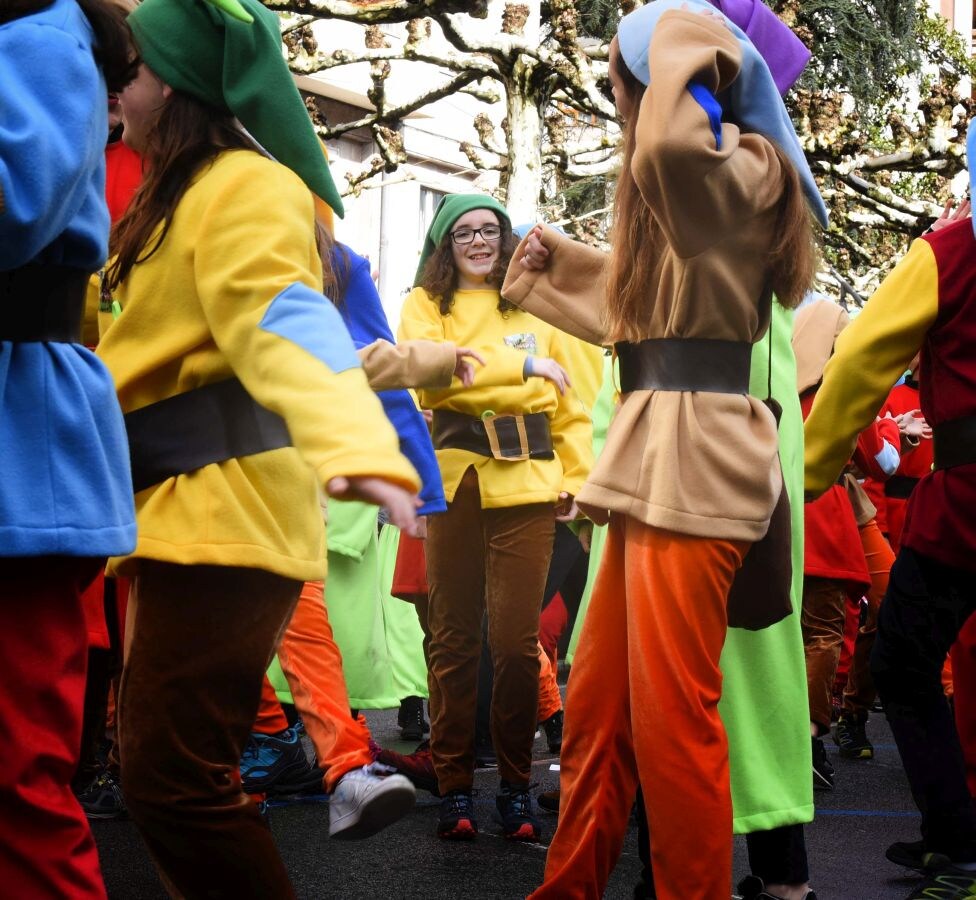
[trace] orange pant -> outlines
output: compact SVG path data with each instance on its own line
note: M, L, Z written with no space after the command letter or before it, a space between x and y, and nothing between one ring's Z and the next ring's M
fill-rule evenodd
M296 708L301 715L321 766L325 769L325 790L331 793L339 779L349 771L373 762L369 746L370 733L362 716L351 718L349 700L343 675L341 654L334 640L324 600L324 585L320 582L308 582L303 587L296 608L278 648L278 658L289 685ZM276 696L266 677L258 721L275 722L275 713L281 714Z
M870 655L876 637L878 612L883 598L887 591L890 571L895 558L890 546L878 527L876 521L872 520L859 528L859 532L872 584L866 595L868 606L864 625L859 629L855 641L849 675L843 698L843 707L846 712L860 715L867 714L876 696L876 690L870 672Z
M611 519L608 538L569 683L561 771L562 794L559 825L548 853L544 882L532 898L601 898L622 846L639 779L644 793L658 898L727 897L732 878L732 815L726 734L718 712L722 683L719 661L727 630L726 599L731 582L749 546L746 542L698 538L657 529L616 513Z
M538 707L537 718L541 723L563 708L562 701L557 681L556 668L552 659L540 643L539 648L540 670Z

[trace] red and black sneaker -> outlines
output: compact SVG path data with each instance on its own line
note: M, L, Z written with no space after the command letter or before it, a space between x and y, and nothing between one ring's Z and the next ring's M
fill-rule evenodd
M508 839L524 841L538 841L541 833L541 825L533 813L533 806L528 784L521 786L511 785L502 780L501 791L496 797L496 806L502 823L503 835Z
M437 779L432 758L429 741L423 741L412 754L401 754L393 750L378 747L373 750L375 760L383 765L388 766L409 779L416 788L428 791L436 797L440 796Z
M439 837L452 840L470 840L475 838L478 832L477 823L473 813L473 801L470 791L456 790L450 792L442 799L437 832Z

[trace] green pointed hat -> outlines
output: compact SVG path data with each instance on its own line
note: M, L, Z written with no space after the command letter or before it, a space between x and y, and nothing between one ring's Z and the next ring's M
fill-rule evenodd
M256 0L143 0L128 17L141 59L168 85L219 109L229 111L273 157L299 175L306 185L341 217L343 205L307 111L282 54L278 17Z
M491 196L483 194L456 194L444 196L438 205L425 238L414 280L414 286L419 285L426 262L456 221L463 215L475 209L488 209L496 213L500 219L511 226L510 218L504 207Z

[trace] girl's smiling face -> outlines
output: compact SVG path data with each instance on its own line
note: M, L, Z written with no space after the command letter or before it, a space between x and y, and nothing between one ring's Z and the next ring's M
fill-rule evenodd
M458 288L464 290L483 288L499 257L500 247L500 238L487 241L479 231L470 243L462 244L455 243L452 238L452 252L455 265L458 271ZM451 227L451 235L467 230L475 230L490 226L499 227L499 219L493 211L486 209L475 209L458 218Z

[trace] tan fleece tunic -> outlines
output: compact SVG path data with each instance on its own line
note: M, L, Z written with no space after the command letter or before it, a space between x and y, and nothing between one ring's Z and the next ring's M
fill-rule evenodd
M672 10L662 16L650 44L651 78L640 108L632 173L666 238L646 289L652 301L641 338L709 338L756 343L764 333L769 319L760 315L759 302L767 276L765 258L774 241L775 222L785 176L771 144L759 134L741 133L736 125L722 124L719 148L706 113L686 87L696 80L717 94L735 80L742 56L729 30L699 14ZM607 522L609 510L626 514L651 525L695 536L754 541L764 536L782 485L774 417L760 400L746 395L646 390L625 394L608 433L606 446L577 500L586 513L597 522ZM544 272L529 272L521 266L522 249L515 254L503 290L505 297L530 312L591 343L606 344L602 310L606 280L604 255L547 228L543 240L551 255Z

